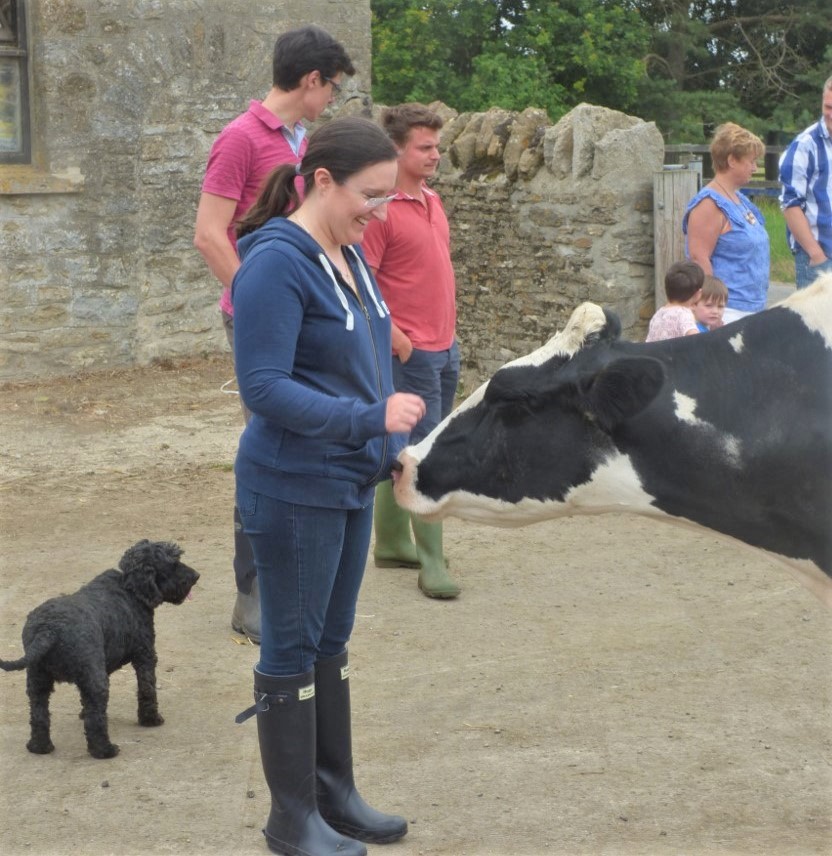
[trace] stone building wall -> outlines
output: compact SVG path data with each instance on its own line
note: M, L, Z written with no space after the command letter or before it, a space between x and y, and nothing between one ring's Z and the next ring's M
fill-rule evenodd
M368 98L370 82L370 0L182 0L27 0L26 6L30 36L34 164L29 167L0 165L0 379L19 379L100 369L222 349L225 343L216 305L220 289L191 243L201 180L211 143L225 124L247 108L250 98L263 99L271 84L271 51L279 32L304 23L320 24L345 44L359 71L347 84L347 94Z
M467 374L481 381L508 360L537 348L560 328L580 301L590 300L615 309L621 317L624 336L642 340L654 305L653 260L653 174L663 168L663 139L654 124L604 108L581 104L553 126L542 111L530 109L518 114L494 108L486 113L458 115L439 103L434 106L447 120L441 136L445 158L436 185L450 217L458 294L458 333Z

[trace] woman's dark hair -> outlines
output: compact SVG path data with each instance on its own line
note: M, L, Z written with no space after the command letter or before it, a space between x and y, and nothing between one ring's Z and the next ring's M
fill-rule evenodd
M253 232L274 216L286 216L302 203L294 181L299 174L304 182L304 193L308 194L314 184L314 174L317 169L324 168L330 173L337 184L341 185L354 174L377 163L396 160L397 152L393 143L384 131L372 121L358 117L344 117L331 120L319 128L310 136L308 148L300 165L286 164L275 169L267 177L255 203L237 224L237 237Z

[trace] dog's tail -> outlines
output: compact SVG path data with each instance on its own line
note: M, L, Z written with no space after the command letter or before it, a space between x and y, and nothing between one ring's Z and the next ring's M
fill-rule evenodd
M24 656L18 660L8 661L0 659L0 668L6 671L24 670L29 666L42 660L52 647L55 641L51 633L41 633L33 639L31 643L28 647Z

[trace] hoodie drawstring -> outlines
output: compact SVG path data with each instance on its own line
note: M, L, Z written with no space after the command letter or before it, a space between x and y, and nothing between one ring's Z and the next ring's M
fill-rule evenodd
M324 253L320 253L318 257L322 266L329 275L332 281L334 289L346 314L346 329L351 332L354 328L354 316L349 306L347 298L343 291L339 285L336 277L330 262Z
M370 294L379 316L383 318L390 314L389 310L381 295L377 295L373 287L367 271L354 247L350 244L348 248L352 253L359 268L367 290Z

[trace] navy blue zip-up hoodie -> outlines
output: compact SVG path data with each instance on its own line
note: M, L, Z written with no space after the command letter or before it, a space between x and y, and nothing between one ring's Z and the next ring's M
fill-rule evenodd
M406 437L385 432L386 399L393 393L391 359L391 323L388 310L358 247L344 248L361 299L346 284L315 241L297 225L284 218L275 218L239 240L238 249L242 262L232 284L235 368L243 401L253 413L241 437L235 467L237 480L249 489L288 502L320 507L352 509L366 506L371 501L375 483L389 477L391 466Z

